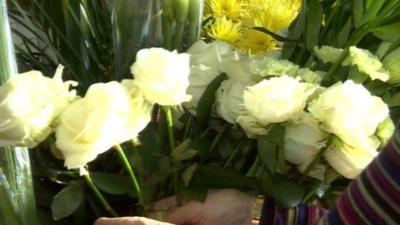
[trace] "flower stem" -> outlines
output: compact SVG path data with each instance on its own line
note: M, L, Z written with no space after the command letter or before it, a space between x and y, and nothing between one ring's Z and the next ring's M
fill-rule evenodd
M177 52L181 52L182 48L182 44L184 32L185 26L185 22L176 21L176 32L175 41L175 45L174 47L179 51Z
M208 153L211 153L218 144L223 136L230 125L229 123L226 123L223 127L218 133L218 134L214 139L209 149Z
M93 182L93 181L90 176L91 175L84 175L85 180L88 185L98 199L105 209L107 211L114 217L118 217L118 215L109 204L107 201L98 189Z
M167 106L164 106L163 109L165 113L167 121L168 134L169 138L171 153L175 148L175 138L174 134L173 117L171 107ZM179 162L175 161L173 161L173 165L175 169L175 171L173 175L173 186L175 194L177 197L177 202L179 203L178 195L179 187L178 189L179 175L179 166L180 168Z
M189 138L192 125L193 125L193 117L190 113L189 116L187 123L186 121L186 125L184 133L183 140L187 140L185 139Z
M170 50L172 50L172 36L171 29L172 31L171 21L167 20L168 19L163 19L162 25L163 33L164 48Z
M122 162L124 167L128 173L132 183L134 186L137 192L140 204L144 204L144 200L141 188L140 187L139 183L127 158L125 153L120 145L115 145L114 147L118 154Z
M171 107L167 106L164 106L163 108L166 115L167 123L168 133L170 145L171 151L173 151L174 150L176 145L175 144L174 128L173 123L173 117Z

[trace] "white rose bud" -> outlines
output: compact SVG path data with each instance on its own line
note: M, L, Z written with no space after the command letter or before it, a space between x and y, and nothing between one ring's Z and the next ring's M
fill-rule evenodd
M191 96L186 94L186 91L189 85L189 75L190 71L189 58L189 54L184 54L186 53L179 54L175 51L171 52L161 48L151 48L149 49L142 49L137 53L136 62L132 65L131 70L135 78L135 82L139 88L141 88L144 94L145 98L154 103L158 103L159 105L168 106L180 105L182 103L190 100Z
M265 126L271 123L277 123L284 122L297 116L302 112L306 104L308 98L315 90L314 86L310 84L302 83L295 79L284 75L285 76L275 77L268 80L264 80L257 84L248 88L244 93L244 105L245 109L249 115L254 117L261 125Z
M340 174L349 179L353 179L357 177L367 166L374 158L379 153L375 150L365 149L352 147L344 143L336 137L333 142L333 147L329 149L325 152L324 157L333 168Z
M326 143L326 139L327 135L320 130L318 123L310 114L305 113L297 120L288 122L286 128L284 139L285 159L291 163L302 166L303 165L307 165L311 163L317 155L321 149Z
M230 123L235 124L238 117L240 113L241 106L243 105L243 95L245 88L252 84L247 84L243 82L233 79L229 79L222 82L220 86L216 92L216 96L215 109L218 115Z
M129 140L137 138L139 132L147 125L151 118L152 105L145 100L142 93L139 88L135 87L133 80L124 80L122 84L117 82L101 83L95 84L89 87L85 97L76 101L67 108L60 116L60 123L56 129L56 145L61 151L65 159L65 166L69 168L79 168L96 158L98 154L105 152L113 146Z
M353 81L349 80L344 83L339 82L323 91L316 100L311 103L308 110L313 114L314 117L323 122L327 131L336 135L342 139L347 144L357 148L368 149L371 151L375 151L379 145L379 141L374 135L379 124L387 118L389 111L387 105L383 102L381 98L371 95L365 87L360 84L355 84Z
M0 146L17 145L23 145L32 148L45 139L52 131L52 127L53 123L62 110L75 98L75 91L69 91L70 86L77 84L74 82L63 82L61 78L62 67L59 67L53 79L44 76L38 71L32 71L12 76L5 84L0 87Z

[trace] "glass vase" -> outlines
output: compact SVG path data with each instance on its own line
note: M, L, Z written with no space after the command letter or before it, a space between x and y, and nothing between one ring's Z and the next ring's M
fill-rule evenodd
M0 225L37 225L36 209L33 188L31 169L28 149L23 147L13 147L4 147L0 149L0 206ZM6 82L11 75L17 74L17 69L8 18L6 0L0 0L0 84Z

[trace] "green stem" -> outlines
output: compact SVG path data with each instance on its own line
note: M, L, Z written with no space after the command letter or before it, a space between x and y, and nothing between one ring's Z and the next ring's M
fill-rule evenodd
M162 32L163 38L163 44L165 49L172 50L172 34L171 29L172 31L172 25L170 20L166 18L163 18L162 26L163 34Z
M325 76L322 81L322 85L327 86L331 84L333 76L336 71L341 65L344 60L345 60L349 53L349 47L352 46L357 45L368 33L369 31L367 30L369 29L365 30L356 31L349 40L347 45L346 46L345 50L341 55L337 61L333 64L332 65Z
M109 204L107 201L98 189L93 182L93 181L90 176L91 175L84 175L85 180L88 185L95 195L100 202L103 206L106 211L109 212L110 215L114 217L118 217L118 215Z
M195 42L198 40L199 29L199 25L198 21L191 21L189 24L189 32L188 43L188 47L189 47Z
M188 121L187 120L186 125L184 133L183 140L184 140L188 139L190 135L190 131L193 123L193 117L190 113L188 116L189 116Z
M138 180L141 182L143 179L142 162L140 160L140 155L139 150L135 143L133 143L133 159L137 166L136 167L138 174Z
M331 84L333 76L336 71L341 65L344 60L345 60L349 53L349 49L347 47L345 50L332 66L330 68L327 73L324 77L321 83L323 84L321 85L327 86Z
M231 163L231 162L239 151L240 147L246 142L246 140L242 140L235 148L232 152L228 159L225 163L223 167L225 168L229 166Z
M164 111L166 115L167 123L168 133L170 145L171 152L172 151L174 150L176 145L175 144L174 128L173 123L173 117L171 107L167 106L163 106Z
M128 159L121 146L119 145L115 145L114 148L117 152L117 153L121 160L126 171L127 171L131 181L135 188L137 192L140 204L144 204L144 200L141 188L140 187L139 183L135 175Z

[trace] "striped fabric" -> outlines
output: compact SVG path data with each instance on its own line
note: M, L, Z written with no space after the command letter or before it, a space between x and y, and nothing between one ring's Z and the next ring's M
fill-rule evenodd
M360 225L393 225L400 224L400 133L397 131L392 140L373 162L369 165L357 179L352 182L344 193L338 199L334 207L326 211L314 205L300 205L292 209L277 210L271 200L266 201L260 225Z

